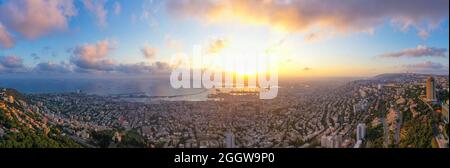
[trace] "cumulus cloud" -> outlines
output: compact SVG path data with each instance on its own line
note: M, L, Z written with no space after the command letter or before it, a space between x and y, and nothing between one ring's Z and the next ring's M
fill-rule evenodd
M108 12L105 8L106 0L82 0L83 4L87 10L94 14L97 20L97 24L101 27L106 27L107 25L107 20L106 22Z
M87 70L106 71L113 71L115 67L115 63L111 59L95 60L89 60L80 59L76 60L72 60L72 62L80 68Z
M415 48L408 48L401 51L393 52L391 52L379 55L378 57L385 58L391 58L408 57L412 58L425 57L446 57L448 52L448 50L444 48L426 47L428 46L423 45L419 45Z
M143 54L144 58L151 60L156 58L157 52L158 54L158 49L150 46L146 46L142 48L141 49L141 53Z
M23 63L23 59L22 58L18 56L13 55L11 56L0 56L0 73L12 73L25 72L26 70L26 69Z
M148 65L143 62L134 64L120 64L115 66L114 72L129 74L143 74L147 73L152 74L160 74L169 73L172 69L168 63L158 61L151 65Z
M17 56L4 56L0 57L0 63L3 67L10 68L19 68L23 67L23 59L21 57Z
M37 72L42 72L59 73L67 73L72 72L71 65L64 62L59 63L49 62L44 62L40 63L33 69Z
M195 18L209 22L230 21L236 21L242 23L263 25L267 25L275 28L293 32L298 32L310 30L316 28L344 32L354 31L363 32L372 32L374 28L383 24L386 20L390 20L397 27L405 31L412 28L423 32L419 33L426 37L426 32L431 30L438 25L448 16L449 7L449 1L445 0L430 0L426 1L420 0L350 0L346 1L326 0L317 1L316 0L225 0L168 0L166 6L167 10L174 16L188 18Z
M7 0L0 4L0 20L9 31L17 32L29 39L34 39L38 37L49 33L53 31L58 31L65 30L68 26L68 21L70 17L75 16L77 12L72 0Z
M73 55L71 59L71 62L77 66L77 67L88 70L110 71L114 70L114 65L115 67L113 60L107 57L110 52L110 51L114 49L114 42L113 42L106 40L102 40L104 41L100 41L95 44L88 44L77 46L73 51Z
M110 58L108 56L115 47L115 42L106 40L96 42L95 44L86 44L78 46L73 49L73 55L70 62L74 65L73 72L83 73L102 72L120 73L131 74L154 73L159 73L168 72L171 68L167 63L161 62L156 62L151 65L146 64L142 62L133 64L119 64ZM151 51L155 48L148 47L142 49L142 53L149 58L154 58L155 51ZM51 68L47 68L49 64L42 64L43 68L61 70L65 69L70 68L70 66L64 65L58 65L52 64Z
M442 65L444 64L428 61L425 62L416 64L403 65L403 68L408 71L421 73L425 73L442 74L448 74L449 70L448 66Z
M159 61L153 64L153 66L152 71L155 72L168 72L172 70L172 66L169 65L171 64L164 62Z
M0 48L12 48L15 44L15 42L10 33L6 31L6 29L0 21Z
M222 39L218 38L220 39L215 39L210 42L208 49L208 53L213 53L211 54L217 53L224 49L225 48L229 45L229 40L225 39Z

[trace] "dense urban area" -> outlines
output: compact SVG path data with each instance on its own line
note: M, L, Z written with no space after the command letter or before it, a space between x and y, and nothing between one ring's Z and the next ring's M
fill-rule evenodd
M172 101L168 100L130 101L114 95L102 96L80 92L70 93L22 94L12 89L0 89L0 147L86 147L119 148L123 147L156 148L448 148L449 76L435 76L416 74L384 74L369 79L344 82L326 80L310 82L293 81L282 85L277 98L270 100L260 100L255 91L240 91L222 92L218 90L205 101Z

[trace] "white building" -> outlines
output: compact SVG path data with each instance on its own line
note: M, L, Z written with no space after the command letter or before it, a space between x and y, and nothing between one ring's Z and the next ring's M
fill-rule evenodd
M361 123L357 125L357 136L356 140L359 141L359 140L363 141L365 139L366 131L366 125L362 123Z
M384 87L380 84L378 84L378 90L382 90L383 88Z
M226 148L233 148L237 147L235 145L235 137L233 133L229 132L226 134Z

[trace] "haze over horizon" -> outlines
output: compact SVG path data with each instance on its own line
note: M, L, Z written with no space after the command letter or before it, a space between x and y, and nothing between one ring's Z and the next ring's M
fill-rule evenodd
M120 0L39 0L0 0L0 76L7 77L110 77L169 77L170 71L176 66L172 59L184 54L188 56L192 54L192 48L196 45L203 45L205 54L221 57L228 57L245 52L258 52L269 53L278 57L280 78L298 77L309 78L332 77L369 77L387 73L402 73L406 72L449 75L449 0L362 0L358 1L308 0L251 0L247 1L233 0L138 0L126 3ZM203 68L218 68L211 64ZM235 72L246 74L247 72L238 70Z

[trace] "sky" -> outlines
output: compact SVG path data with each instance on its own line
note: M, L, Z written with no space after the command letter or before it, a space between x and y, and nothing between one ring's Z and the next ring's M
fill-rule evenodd
M449 0L348 0L344 1L328 0L131 0L0 0L0 76L47 77L67 77L88 76L92 77L115 76L165 76L179 65L177 61L180 56L191 56L194 46L202 46L203 52L210 55L226 58L244 53L269 53L277 56L280 76L299 77L353 77L372 76L384 73L413 72L420 73L449 74ZM214 64L207 67L219 69Z

